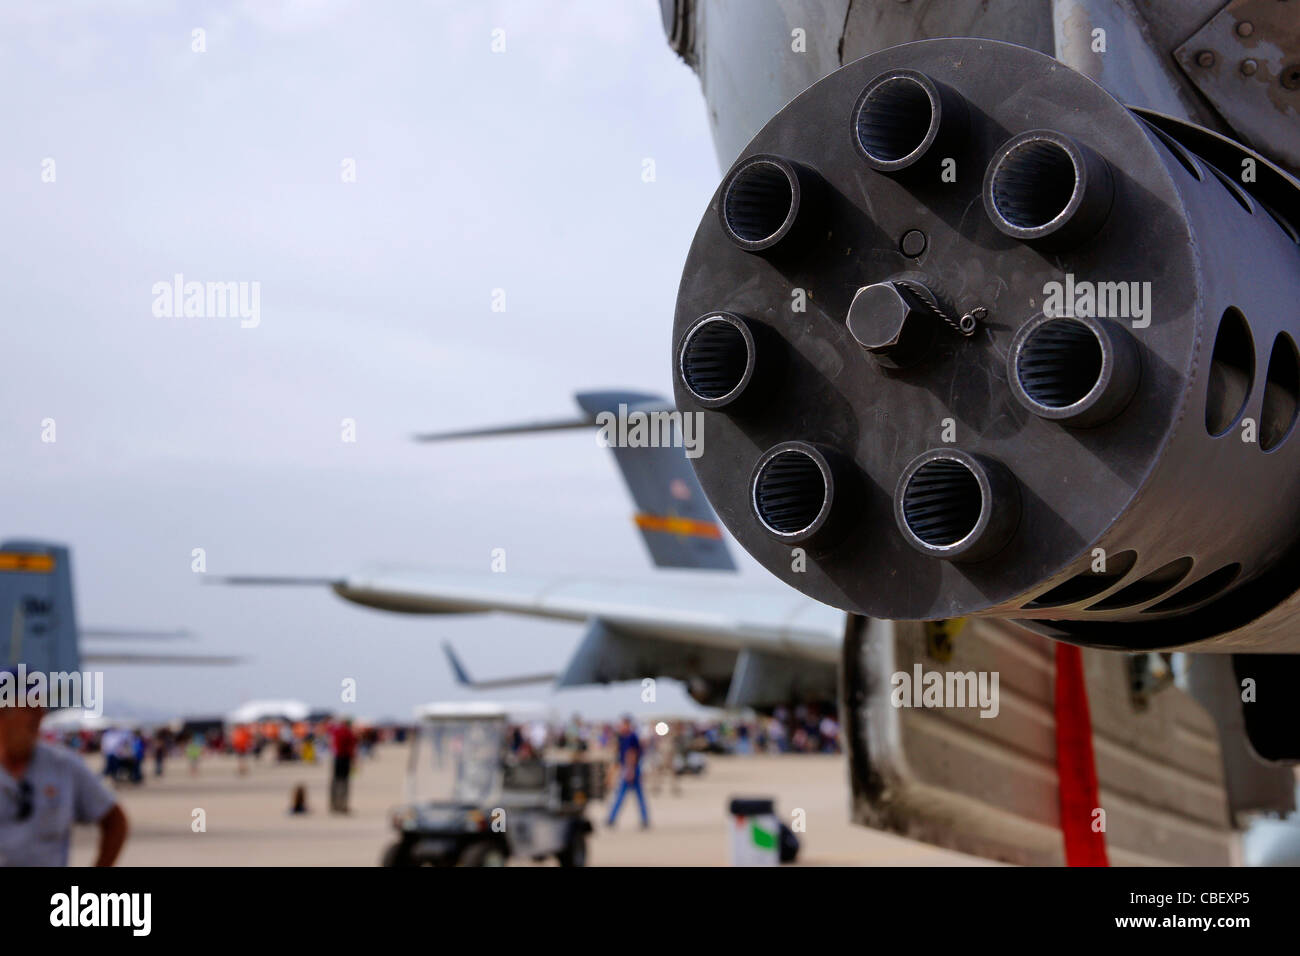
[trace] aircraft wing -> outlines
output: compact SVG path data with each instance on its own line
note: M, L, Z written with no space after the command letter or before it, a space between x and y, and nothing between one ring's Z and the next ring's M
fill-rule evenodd
M507 573L388 569L380 568L336 579L306 579L324 583L345 600L375 609L412 614L467 614L496 612L585 624L583 642L555 681L559 687L661 676L685 680L697 699L715 704L762 706L801 697L834 699L836 666L843 629L843 614L784 587L719 586L687 573L660 572L645 580L618 580L574 575L536 576ZM300 584L304 579L260 576L237 576L209 581L237 585Z
M422 614L453 614L497 612L571 621L599 620L622 633L642 637L735 649L746 647L833 663L838 660L843 614L785 588L765 587L752 589L721 587L689 577L662 573L644 581L605 579L572 575L536 576L448 571L379 570L351 575L331 585L336 594L351 602L383 610Z
M121 628L96 628L80 628L78 632L79 638L96 640L100 639L121 640L188 640L194 637L193 633L186 629L159 630L151 629Z
M115 665L120 664L174 666L226 666L244 663L244 658L236 656L208 655L181 655L123 652L109 652L83 651L81 655L82 665Z
M186 629L159 630L155 629L86 627L78 629L77 634L83 641L80 647L80 662L88 666L123 665L195 666L227 666L242 663L244 658L230 655L176 654L99 649L93 643L97 641L158 641L191 640L195 636Z
M583 392L575 396L582 411L580 415L557 419L534 421L479 428L420 433L413 436L414 440L421 442L436 442L473 438L514 436L560 430L589 429L596 426L598 413L603 410L614 411L621 403L629 412L672 411L674 406L661 396L645 393L618 390L601 392Z

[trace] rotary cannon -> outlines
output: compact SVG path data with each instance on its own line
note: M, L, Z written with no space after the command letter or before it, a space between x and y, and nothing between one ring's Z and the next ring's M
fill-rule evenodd
M991 40L943 38L889 48L841 67L796 98L764 127L726 174L695 234L678 295L672 353L677 406L704 415L704 453L694 464L709 499L739 542L775 575L820 601L861 615L905 621L980 615L1013 618L1055 638L1110 648L1300 652L1300 441L1292 435L1300 403L1300 189L1291 177L1245 146L1184 121L1124 106L1092 81L1042 53Z

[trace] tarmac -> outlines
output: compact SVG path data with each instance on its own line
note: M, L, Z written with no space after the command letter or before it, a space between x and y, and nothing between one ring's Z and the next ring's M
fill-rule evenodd
M407 747L392 744L379 747L372 758L361 760L352 782L351 813L345 816L328 813L328 757L313 764L273 762L267 754L241 777L231 756L208 756L193 776L183 758L170 759L161 778L153 777L151 763L143 785L122 785L117 792L132 829L119 866L373 866L392 839L389 812L403 802ZM802 819L800 865L981 865L986 861L851 824L845 758L839 755L711 756L705 774L680 777L681 795L649 794L651 828L640 830L634 800L625 801L615 828L606 827L607 803L594 804L588 813L596 829L589 843L589 866L714 866L728 863L728 802L732 796L775 797L777 812L788 825ZM72 864L85 865L92 861L97 835L93 827L78 827L73 839ZM288 814L292 789L300 782L307 787L309 814Z

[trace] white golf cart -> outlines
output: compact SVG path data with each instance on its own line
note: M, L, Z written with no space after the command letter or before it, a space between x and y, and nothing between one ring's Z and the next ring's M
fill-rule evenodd
M394 812L392 821L399 838L383 853L382 866L502 866L511 855L541 860L554 855L562 866L585 866L591 825L584 815L588 801L604 795L604 766L581 760L554 760L528 751L512 752L507 736L509 718L520 710L500 704L455 702L426 705L416 710L417 725L411 739L406 784L408 802Z

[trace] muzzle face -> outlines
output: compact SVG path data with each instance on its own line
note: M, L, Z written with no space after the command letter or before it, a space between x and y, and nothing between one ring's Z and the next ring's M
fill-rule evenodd
M1084 641L1122 646L1166 646L1207 637L1211 624L1178 636L1179 622L1269 574L1300 537L1300 443L1290 440L1300 399L1300 254L1287 221L1082 76L1037 52L990 40L927 40L873 54L838 70L795 99L760 132L729 171L696 233L679 290L673 341L677 405L706 415L698 477L723 521L749 553L789 584L828 605L888 619L934 619L975 613L1041 620ZM711 320L718 315L742 330L770 374L746 381L744 401L722 403L699 387L701 330L736 342L726 386L745 377L741 334ZM819 451L811 458L788 452L800 442ZM791 561L791 546L805 547L807 561Z

